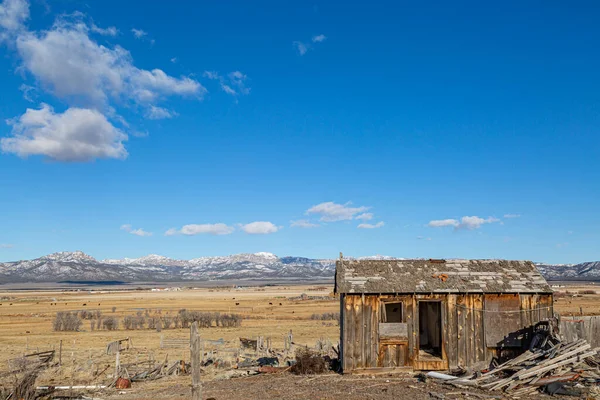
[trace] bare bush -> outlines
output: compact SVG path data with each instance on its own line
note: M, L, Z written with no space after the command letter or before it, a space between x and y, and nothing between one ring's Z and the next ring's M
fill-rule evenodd
M333 313L312 314L311 317L312 320L320 320L324 321L329 320L334 320L338 322L339 323L340 318L340 314L339 313L335 313L331 312Z
M307 348L299 348L296 353L295 357L296 363L291 368L291 373L304 375L309 374L321 374L327 372L329 368L328 361L324 357L313 351Z
M113 306L112 309L112 313L115 313L117 308L118 307Z
M55 319L53 322L53 331L78 331L82 324L82 320L77 314L77 312L57 312Z
M595 295L596 293L596 291L594 290L580 290L578 293L582 295Z
M105 317L102 321L102 326L104 330L113 331L113 330L117 330L118 328L119 323L117 318L113 317Z

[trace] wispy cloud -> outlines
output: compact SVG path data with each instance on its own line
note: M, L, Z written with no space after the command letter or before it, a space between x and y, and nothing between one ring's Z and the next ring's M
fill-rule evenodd
M293 44L296 49L298 52L298 54L302 56L306 54L309 48L308 45L300 41L294 41Z
M0 249L9 249L14 247L14 245L12 244L4 243L0 243Z
M164 108L156 106L151 105L147 112L146 113L146 117L153 120L164 119L169 119L177 116L178 114L176 112L168 110Z
M90 29L92 32L97 33L101 35L114 37L118 35L118 30L117 28L113 26L105 28L101 28L92 23Z
M430 241L433 239L430 237L417 236L417 240L421 240Z
M453 227L456 229L465 229L472 230L480 228L482 225L491 223L500 222L500 220L493 217L489 217L485 219L477 216L465 216L460 219L461 220L453 219L431 220L427 226L436 228L445 227Z
M310 41L293 41L292 43L299 55L301 56L305 55L308 51L313 49L315 45L323 42L327 39L324 34L320 34L312 37Z
M350 220L354 219L357 214L361 214L368 210L371 207L362 206L356 207L352 207L350 202L344 204L340 204L332 202L323 202L308 209L305 214L308 215L319 215L322 222L333 222L337 221Z
M167 236L171 236L180 234L184 235L191 236L202 234L219 235L226 235L230 234L234 232L235 228L227 225L223 223L218 223L214 224L191 224L183 226L181 229L172 228L166 231L165 234Z
M504 214L504 216L503 217L507 219L516 218L518 218L522 216L519 214Z
M247 86L248 78L245 74L240 71L235 71L228 73L226 77L221 75L215 71L204 71L203 76L209 79L218 81L220 85L221 90L227 94L236 97L240 95L246 95L250 94L251 89Z
M301 219L301 220L290 221L290 225L291 227L308 228L313 228L318 227L321 225L314 223L310 222L310 221L305 219Z
M125 224L120 227L120 229L126 232L137 236L144 237L152 236L152 233L144 230L140 228L137 229L133 229L131 224Z
M379 222L375 224L363 223L362 223L357 226L357 228L362 229L373 229L380 228L384 226L384 222L382 221Z
M371 220L373 217L374 216L373 213L364 213L355 217L355 219L360 220Z
M149 34L145 31L141 29L132 28L131 31L135 37L135 38L140 39L148 35Z
M176 57L174 57L169 60L173 63L177 63L178 62L178 58Z
M249 234L269 234L274 233L280 230L281 228L272 223L267 221L257 221L255 222L249 223L241 226L242 231Z

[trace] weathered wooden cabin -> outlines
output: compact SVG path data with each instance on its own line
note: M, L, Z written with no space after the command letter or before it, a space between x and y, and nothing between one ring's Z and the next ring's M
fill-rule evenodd
M409 368L417 370L444 370L459 366L468 367L490 362L493 358L509 352L519 352L526 343L528 333L535 323L553 316L553 292L533 263L528 261L478 260L352 260L340 258L336 265L335 290L340 296L340 357L344 372L388 368Z

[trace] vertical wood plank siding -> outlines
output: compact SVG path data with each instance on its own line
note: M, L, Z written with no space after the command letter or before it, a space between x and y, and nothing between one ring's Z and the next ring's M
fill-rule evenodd
M515 294L486 295L480 294L406 294L402 295L384 294L344 294L339 297L341 314L340 327L342 365L344 372L369 368L383 368L406 367L418 369L445 369L459 366L470 367L490 362L497 353L497 348L486 345L486 323L485 313L486 296L509 296L514 298ZM445 359L443 363L432 361L418 361L419 334L418 301L440 301L442 314L442 354ZM551 294L517 294L519 302L519 309L505 310L519 313L520 318L516 319L515 330L530 326L553 315L553 299ZM387 301L403 301L404 321L407 325L408 339L379 339L379 324L381 320L381 305Z

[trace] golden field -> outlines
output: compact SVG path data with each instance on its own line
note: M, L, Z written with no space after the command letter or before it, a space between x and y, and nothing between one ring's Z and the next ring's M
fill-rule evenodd
M186 349L160 349L161 334L168 338L189 338L189 329L148 330L124 330L122 324L117 331L90 330L90 321L84 321L79 332L53 332L52 321L58 311L100 310L104 316L115 317L122 321L123 317L148 310L151 314L174 315L181 309L240 314L244 316L241 327L233 328L212 327L201 330L202 338L211 340L224 339L227 344L223 347L236 348L239 344L238 338L270 337L274 348L283 348L285 335L292 330L295 343L311 346L320 338L329 339L335 345L339 339L339 328L335 321L310 320L312 314L339 312L339 301L331 295L333 285L294 286L290 285L240 288L201 288L178 291L122 290L117 289L68 291L0 291L0 361L0 372L11 369L11 361L28 353L54 349L58 351L61 339L63 344L62 357L62 368L49 370L39 378L42 384L87 384L105 382L114 369L115 355L105 355L106 344L114 340L130 337L134 348L121 354L121 363L127 363L149 359L164 360L190 359ZM585 315L600 315L600 295L595 285L570 285L556 289L555 310L564 315L578 315L581 309ZM329 296L325 299L313 300L290 299L304 294L311 296Z

